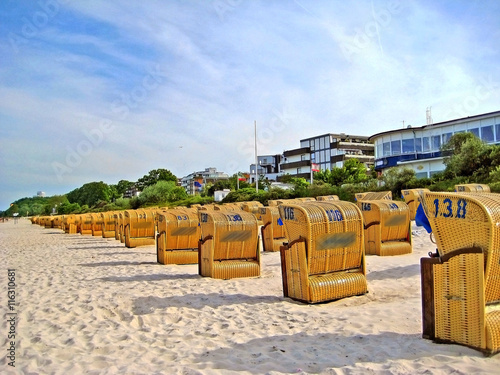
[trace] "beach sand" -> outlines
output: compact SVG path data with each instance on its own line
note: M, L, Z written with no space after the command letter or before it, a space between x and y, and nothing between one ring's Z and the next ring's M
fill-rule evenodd
M0 304L3 318L0 334L3 358L0 374L226 374L469 374L500 374L500 355L486 357L480 352L460 345L438 344L422 338L420 278L419 259L435 249L424 229L413 226L414 253L395 257L366 256L369 294L316 305L303 304L283 297L279 253L262 253L261 277L224 280L199 277L197 265L157 265L155 246L128 249L117 240L65 234L60 229L46 229L21 218L16 224L13 220L0 224L0 245L2 260ZM7 313L7 269L15 269L16 297L15 368L7 365L9 348Z

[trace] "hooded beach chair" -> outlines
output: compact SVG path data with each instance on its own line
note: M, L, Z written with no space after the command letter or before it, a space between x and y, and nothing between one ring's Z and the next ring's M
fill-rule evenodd
M91 225L92 229L92 235L95 236L102 237L102 233L103 221L101 214L102 213L92 213L90 214L92 223Z
M165 264L194 264L198 263L198 242L200 238L200 228L198 214L196 210L185 209L175 209L158 213L158 233L156 239L157 259L158 263Z
M489 185L483 184L458 184L454 186L455 190L455 192L489 192L491 191Z
M423 337L438 342L462 344L490 354L500 351L500 225L500 195L489 193L468 193L424 192L422 205L432 230L437 246L437 253L431 254L431 258L421 258L422 305Z
M420 203L420 199L421 195L424 191L429 192L430 190L426 188L420 188L416 189L407 189L401 190L402 197L408 206L410 210L410 220L415 220L416 211Z
M367 282L365 274L365 264L363 234L363 222L361 213L358 207L351 202L337 201L327 202L310 202L302 204L283 204L279 206L280 216L286 227L289 242L281 248L281 257L283 288L283 296L309 303L325 302L367 293Z
M132 248L142 246L155 245L155 237L156 233L154 211L146 209L138 209L136 210L125 210L123 220L124 224L123 229L125 247Z
M288 242L286 236L286 231L280 216L278 206L271 206L269 207L260 207L259 210L261 219L263 224L261 228L262 241L263 245L263 251L274 252L279 251L284 242Z
M116 238L116 231L115 233L116 221L115 216L116 212L114 211L109 211L101 213L102 229L102 237L105 238Z
M408 205L404 202L383 199L379 200L362 200L355 203L361 210L363 216L364 228L365 253L371 255L388 256L412 253L410 211Z
M336 195L328 195L324 196L317 196L316 199L318 201L324 201L339 200L339 197Z
M76 214L67 214L69 215L64 215L62 220L63 222L63 228L66 234L77 234L76 218Z
M380 192L370 192L356 193L355 195L355 199L356 201L367 200L381 200L383 199L392 200L392 192L390 191L384 191Z
M79 215L79 224L78 229L79 227L79 233L83 235L92 235L92 218L91 214L86 213L88 214L83 214Z
M201 238L199 242L199 275L220 279L226 279L260 276L260 260L258 226L256 217L252 214L242 211L199 211L199 217L201 228Z

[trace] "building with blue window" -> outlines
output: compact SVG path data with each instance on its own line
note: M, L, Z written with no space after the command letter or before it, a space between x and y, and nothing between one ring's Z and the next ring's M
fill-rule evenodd
M409 126L405 128L380 133L370 136L369 140L373 142L375 147L375 170L383 173L383 169L399 166L411 168L415 171L417 178L430 177L435 173L443 171L445 167L443 162L444 158L440 150L441 146L449 141L452 135L461 132L471 132L488 144L500 144L500 111L489 113L417 127Z

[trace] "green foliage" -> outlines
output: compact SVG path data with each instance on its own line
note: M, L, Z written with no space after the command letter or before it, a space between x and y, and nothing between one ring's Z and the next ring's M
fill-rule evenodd
M391 168L385 171L381 179L384 183L384 190L390 189L394 200L401 196L401 190L406 189L413 188L417 183L417 179L415 175L415 170L408 168L394 167L396 168Z
M81 187L74 190L67 194L67 199L72 203L77 203L81 206L86 205L90 207L94 206L100 201L106 202L110 202L114 196L114 192L112 188L107 184L101 181L102 182L93 182L85 184Z
M317 180L322 181L329 184L333 186L340 186L344 184L354 184L367 182L371 177L367 174L367 169L365 165L356 159L350 159L345 161L342 168L334 168L330 171L331 170L325 170L314 173L313 180Z
M117 198L121 198L125 192L133 187L135 183L130 181L124 180L120 180L116 185L112 185L116 190L117 196L118 194Z
M167 202L172 202L187 198L187 194L183 188L179 186L176 186L176 183L169 181L160 181L155 184L151 186L146 187L142 192L138 198L141 205L154 205Z
M177 177L170 171L166 169L156 169L151 171L146 175L145 175L137 181L136 185L139 190L142 191L147 187L155 184L160 181L170 181L176 184L177 182Z

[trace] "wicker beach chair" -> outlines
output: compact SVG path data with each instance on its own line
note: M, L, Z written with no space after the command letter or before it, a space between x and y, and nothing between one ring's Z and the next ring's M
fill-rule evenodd
M261 220L262 220L263 224L261 228L262 241L263 245L263 251L274 252L279 251L284 242L287 242L286 230L280 218L278 206L271 206L269 207L261 207L259 208Z
M367 293L367 282L365 274L365 266L362 216L358 207L351 202L337 201L313 202L301 204L284 204L279 207L280 216L286 227L289 243L281 248L282 279L284 296L308 303L324 302Z
M437 342L454 343L472 347L489 354L500 352L500 225L500 195L489 193L465 193L427 192L423 195L422 205L431 226L437 246L437 253L421 260L422 303L423 319L423 337Z
M67 215L63 215L63 228L66 234L77 234L76 218L76 214L71 214Z
M175 209L162 212L158 214L158 233L156 237L157 262L163 264L194 264L198 263L198 243L201 232L199 222L198 213L194 210Z
M102 237L105 238L116 238L116 231L115 233L116 221L115 216L116 212L112 211L108 211L100 214L102 225Z
M155 223L154 211L146 209L139 209L135 210L125 210L123 220L124 224L123 229L125 247L132 248L142 246L155 245L155 236L156 232Z
M383 199L392 200L392 192L390 191L384 191L380 192L372 192L356 193L355 195L355 199L356 201L367 200L381 200Z
M453 188L455 188L455 192L489 192L491 191L489 185L485 184L458 184Z
M402 197L407 205L409 206L410 212L410 220L415 220L416 211L419 205L421 200L420 198L422 193L425 192L429 192L430 190L426 188L421 188L417 189L407 189L401 190Z
M199 242L199 275L220 279L226 279L260 276L260 265L259 240L257 220L254 215L243 211L200 211L199 216L201 228L201 238Z
M363 216L364 226L365 252L367 254L383 256L388 256L412 253L410 211L408 205L404 202L382 199L380 200L361 200L356 203L361 210Z
M100 213L91 213L90 215L92 219L91 218L92 224L91 222L92 232L92 236L95 236L102 237L102 232L103 222L102 217Z
M328 195L324 196L317 196L316 199L318 201L324 201L339 200L339 197L336 195Z
M78 229L79 227L79 233L83 235L92 235L92 216L89 214L81 214L79 218L79 224Z

